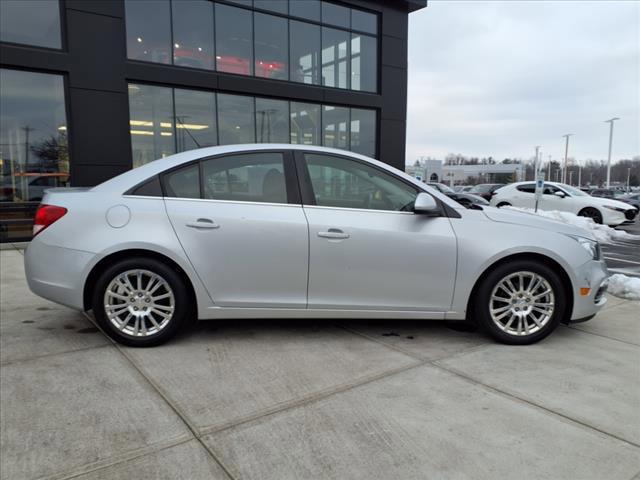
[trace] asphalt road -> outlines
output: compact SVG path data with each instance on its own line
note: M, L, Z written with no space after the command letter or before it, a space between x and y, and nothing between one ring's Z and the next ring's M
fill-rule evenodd
M621 273L630 276L640 277L640 239L638 240L625 240L617 241L612 244L603 244L601 245L604 258L611 273ZM640 222L637 218L633 225L617 227L617 230L623 230L634 235L640 236Z

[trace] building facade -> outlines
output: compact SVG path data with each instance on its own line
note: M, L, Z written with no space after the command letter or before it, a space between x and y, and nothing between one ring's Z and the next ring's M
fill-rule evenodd
M405 155L408 13L426 6L426 0L55 0L40 2L27 0L1 0L0 5L0 183L0 234L3 242L29 239L33 213L45 189L56 186L92 186L139 165L177 152L211 145L260 142L297 143L329 146L355 151L403 168Z

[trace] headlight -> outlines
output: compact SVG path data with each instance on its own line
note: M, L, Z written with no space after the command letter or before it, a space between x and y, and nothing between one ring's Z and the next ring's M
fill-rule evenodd
M601 252L600 247L597 241L594 241L587 238L578 236L568 235L569 237L573 239L581 245L591 256L593 260L600 260L601 256Z
M609 205L603 205L603 207L608 209L624 213L627 209L626 208L622 208Z

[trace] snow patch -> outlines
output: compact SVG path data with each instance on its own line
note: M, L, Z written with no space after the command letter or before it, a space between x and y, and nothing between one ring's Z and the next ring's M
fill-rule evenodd
M615 296L631 300L640 300L640 278L631 277L621 274L615 274L609 277L609 282L607 292Z
M535 213L534 209L508 206L503 207L504 208L523 212L533 214L563 223L573 225L582 228L591 232L600 243L611 243L617 240L640 240L640 236L630 234L624 231L614 229L608 226L595 223L591 218L579 216L573 213L554 210L539 210Z

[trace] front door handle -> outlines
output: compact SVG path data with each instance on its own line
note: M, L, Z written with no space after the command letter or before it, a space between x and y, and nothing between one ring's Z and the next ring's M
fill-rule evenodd
M327 231L323 232L319 232L317 233L318 237L332 239L346 239L350 238L350 234L346 233L339 229L333 228L331 228Z
M220 226L212 220L207 218L199 218L194 222L190 222L185 225L188 227L198 229L216 229L220 227Z

